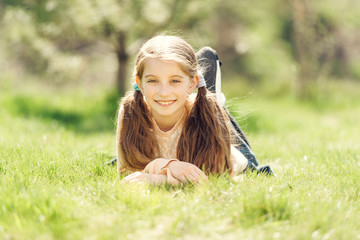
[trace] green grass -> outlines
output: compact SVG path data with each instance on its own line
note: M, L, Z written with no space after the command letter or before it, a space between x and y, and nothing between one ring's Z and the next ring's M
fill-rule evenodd
M277 174L276 178L248 173L240 182L234 182L227 176L211 177L209 184L172 188L168 186L157 187L144 185L132 186L121 184L115 168L103 164L115 154L114 117L116 98L102 93L89 94L70 92L16 92L10 89L0 91L0 239L360 239L360 127L360 100L357 94L360 89L355 83L329 85L326 93L311 101L299 102L288 94L276 97L262 95L256 92L237 99L230 86L225 88L228 98L232 98L230 108L243 127L261 164L270 164Z

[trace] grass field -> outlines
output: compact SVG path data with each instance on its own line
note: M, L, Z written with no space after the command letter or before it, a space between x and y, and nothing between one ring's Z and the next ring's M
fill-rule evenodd
M103 164L115 155L114 114L116 100L102 93L39 91L20 91L7 87L0 88L0 239L360 239L360 126L360 85L355 83L340 83L328 86L319 97L310 101L300 102L287 94L277 97L260 94L255 90L241 98L234 98L233 86L225 86L231 109L243 127L261 164L270 164L276 173L276 177L248 174L240 182L234 182L227 176L211 178L208 184L172 188L168 186L131 186L121 184L115 168Z

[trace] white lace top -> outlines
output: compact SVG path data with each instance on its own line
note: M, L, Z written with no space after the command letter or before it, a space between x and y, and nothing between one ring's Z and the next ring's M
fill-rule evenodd
M185 114L186 116L185 112L183 115L173 127L171 130L165 132L160 129L157 124L155 120L153 121L154 125L154 130L157 140L160 152L160 157L168 159L172 159L177 157L176 156L177 145L182 131L183 125L185 121Z

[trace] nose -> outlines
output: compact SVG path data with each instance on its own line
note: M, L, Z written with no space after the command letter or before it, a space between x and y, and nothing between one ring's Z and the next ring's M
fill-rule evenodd
M171 91L170 90L170 86L166 83L162 83L161 85L160 83L159 95L163 97L170 95Z

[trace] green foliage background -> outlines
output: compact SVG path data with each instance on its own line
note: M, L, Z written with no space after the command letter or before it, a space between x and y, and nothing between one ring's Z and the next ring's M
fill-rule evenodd
M201 1L157 0L152 1L138 0L131 1L97 0L87 1L83 0L69 1L50 0L34 1L19 0L13 1L2 0L0 4L0 48L3 56L0 66L2 80L9 74L18 79L33 77L49 84L83 84L90 87L97 85L112 87L117 86L120 93L127 89L131 83L132 60L141 44L151 36L164 32L182 36L198 49L205 45L209 45L216 49L224 63L223 70L226 80L244 81L252 85L281 89L287 87L297 93L302 98L314 95L311 91L312 85L329 78L342 79L351 79L358 82L360 70L359 37L360 15L358 9L360 1L325 1L291 0L250 1L220 0Z

